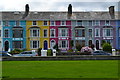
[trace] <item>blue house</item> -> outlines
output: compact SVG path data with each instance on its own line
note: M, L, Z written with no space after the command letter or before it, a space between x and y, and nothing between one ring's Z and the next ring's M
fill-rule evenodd
M26 21L24 20L18 21L20 20L3 20L3 29L2 27L3 31L2 29L3 33L3 47L4 51L12 50L16 48L21 49L25 49L26 47Z
M117 27L116 25L117 29L116 27L116 41L117 39L116 44L117 49L120 49L120 20L117 20L116 23Z

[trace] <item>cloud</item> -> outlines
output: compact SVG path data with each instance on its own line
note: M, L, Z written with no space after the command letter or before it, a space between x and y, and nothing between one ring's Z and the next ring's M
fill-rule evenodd
M102 11L100 10L104 11L108 10L108 7L112 5L112 6L116 6L116 10L118 9L117 6L117 1L119 0L106 0L100 1L102 0L96 0L96 3L95 0L82 0L84 1L78 0L66 0L68 1L62 0L57 1L59 0L48 0L50 1L46 0L30 0L32 1L26 0L16 0L18 1L14 0L3 0L2 2L1 0L0 7L0 11L24 11L25 9L25 4L29 4L30 8L30 11L67 11L69 3L70 5L71 3L73 7L73 11L95 11L93 10L98 11ZM112 2L113 1L115 2Z

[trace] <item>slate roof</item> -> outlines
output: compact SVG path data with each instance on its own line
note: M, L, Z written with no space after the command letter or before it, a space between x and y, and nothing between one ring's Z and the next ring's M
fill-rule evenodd
M24 19L22 19L23 14L24 16L24 11L9 11L7 12L2 12L2 19L5 20L69 20L67 19L74 20L115 20L113 19L112 19L109 13L109 11L107 12L108 11L104 12L100 11L102 12L96 12L92 11L88 12L73 12L70 18L67 12L39 12L33 11L29 12L29 15ZM116 21L118 19L120 19L120 12L115 12L115 17Z

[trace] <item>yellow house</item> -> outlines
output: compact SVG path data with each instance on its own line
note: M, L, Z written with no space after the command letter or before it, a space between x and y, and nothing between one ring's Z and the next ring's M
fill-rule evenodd
M37 50L38 48L42 48L46 50L46 49L50 48L50 43L49 42L50 36L49 32L50 33L49 25L49 21L45 20L47 21L37 21L33 20L35 21L26 21L26 46L27 50Z

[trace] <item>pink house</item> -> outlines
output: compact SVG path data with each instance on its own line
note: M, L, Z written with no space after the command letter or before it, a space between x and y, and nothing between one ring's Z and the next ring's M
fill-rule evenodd
M50 48L52 49L56 43L57 45L58 43L59 49L64 50L65 50L65 51L70 49L70 45L71 35L71 21L67 20L68 21L64 20L58 20L54 21L50 21Z

